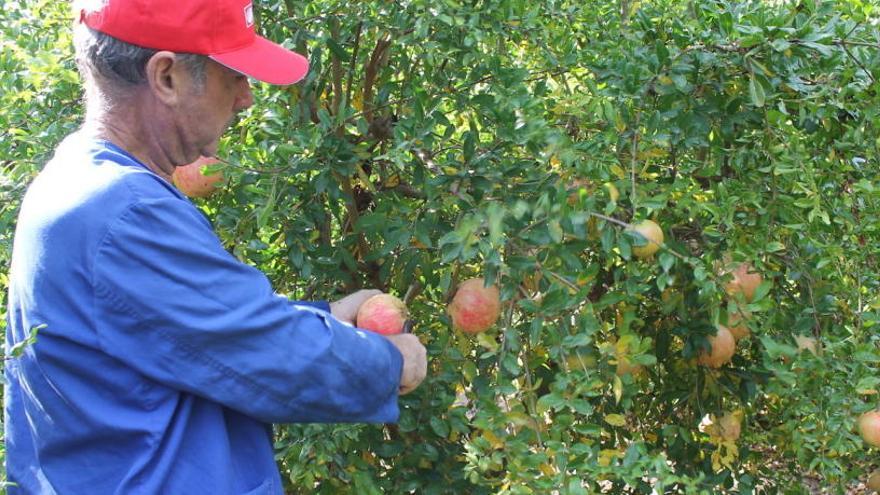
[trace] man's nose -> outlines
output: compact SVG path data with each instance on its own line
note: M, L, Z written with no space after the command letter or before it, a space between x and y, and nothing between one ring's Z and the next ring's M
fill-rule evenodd
M236 97L234 110L237 112L245 109L251 106L254 102L249 80L246 78L242 78L241 83L240 81L238 96Z

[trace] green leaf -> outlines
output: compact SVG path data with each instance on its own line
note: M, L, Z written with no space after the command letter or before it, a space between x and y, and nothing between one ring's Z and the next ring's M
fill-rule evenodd
M783 356L791 358L797 355L797 349L793 346L777 342L768 336L762 336L761 341L768 355L771 359L775 359L781 356Z
M6 359L17 358L21 356L26 348L36 343L38 332L42 329L46 327L46 324L42 324L32 328L27 338L10 347L6 353Z
M676 260L675 256L665 251L664 251L659 254L659 261L661 266L665 272L669 272L674 265Z
M276 192L275 183L273 182L272 188L265 204L260 211L257 221L258 228L262 229L266 226L275 209L276 197Z
M432 416L429 421L430 426L432 430L438 437L443 438L448 438L450 431L449 424L436 416Z
M486 211L488 222L490 244L497 245L501 243L503 239L504 229L504 219L507 213L506 208L500 203L494 202L489 205Z
M815 42L809 41L801 41L800 44L816 51L820 53L823 57L828 57L832 55L833 51L831 46Z
M555 219L550 221L547 225L548 231L552 239L556 243L561 243L563 239L563 230L559 221Z
M765 252L771 253L783 251L786 249L785 245L780 242L773 241L767 244L765 248Z
M327 45L331 52L340 60L347 63L350 59L350 54L337 42L331 38L327 38Z
M565 493L572 495L586 495L589 493L584 486L584 482L576 477L575 477L569 481L567 489Z
M626 425L626 420L625 416L618 414L608 414L603 418L609 425L615 426L622 427Z
M772 286L772 282L765 280L756 288L754 296L751 302L753 304L758 302L764 299L769 293Z
M856 385L855 389L857 393L862 394L876 394L878 385L880 385L880 377L872 376L867 376L860 379Z
M473 159L476 147L476 133L472 131L467 131L464 135L464 141L462 149L464 161L469 162Z
M625 260L629 260L632 255L632 245L630 241L630 233L626 233L618 237L618 247L621 255ZM643 245L645 241L643 237L641 237Z
M749 91L752 102L756 107L763 107L765 103L766 96L763 87L753 74L750 78L749 83Z
M650 354L640 354L633 357L632 360L636 363L645 366L654 366L657 362L657 358Z
M564 409L568 406L568 401L560 395L555 393L551 393L540 397L537 402L539 407L545 411L550 410L559 411Z
M443 246L449 244L457 244L462 242L463 237L459 232L455 230L451 230L445 234L438 240L438 245Z
M449 263L458 258L463 252L463 244L457 243L449 243L442 245L441 250L442 257L441 260L442 263Z

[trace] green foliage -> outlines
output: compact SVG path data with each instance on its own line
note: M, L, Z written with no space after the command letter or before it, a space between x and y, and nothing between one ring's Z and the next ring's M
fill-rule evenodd
M360 287L377 287L407 298L430 357L429 378L418 391L403 398L399 425L278 425L277 458L293 493L809 493L811 489L844 494L879 465L853 428L857 415L877 405L878 264L878 181L880 43L877 2L853 0L784 2L522 0L363 2L261 2L261 32L309 55L313 68L305 82L289 88L255 87L258 104L243 114L222 144L230 185L202 204L230 251L268 274L279 290L297 298L333 298ZM75 125L79 93L58 5L52 2L6 3L0 68L1 121L12 137L2 141L4 243L10 239L17 197L59 139ZM444 308L457 282L480 274L499 285L505 305L497 328L474 338L453 332ZM711 334L740 310L748 311L752 336L738 342L733 362L715 371L695 362ZM723 265L748 261L765 280L750 303L726 295ZM641 241L622 228L645 217L661 224L666 244L653 260L637 260L630 253ZM706 418L743 411L742 436L731 442L711 432ZM795 336L818 338L820 352L798 351Z

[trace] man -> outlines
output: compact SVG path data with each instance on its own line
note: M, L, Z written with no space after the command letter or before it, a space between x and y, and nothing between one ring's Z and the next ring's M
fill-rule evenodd
M274 84L292 84L307 73L307 60L254 34L252 6L245 0L107 0L80 12L75 39L78 63L85 81L87 108L84 126L65 140L29 189L19 216L10 275L7 347L25 341L33 328L40 328L37 342L7 364L5 435L10 493L133 494L281 494L281 480L273 459L271 422L393 422L398 416L397 396L418 386L426 372L425 349L413 335L382 337L350 326L362 301L379 291L360 291L334 303L296 303L276 295L264 275L227 254L200 212L169 183L173 168L216 153L219 138L235 113L253 104L248 76Z

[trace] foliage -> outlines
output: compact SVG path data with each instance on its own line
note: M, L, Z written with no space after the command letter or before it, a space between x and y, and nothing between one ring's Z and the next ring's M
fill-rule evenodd
M852 427L858 414L877 406L878 247L878 182L880 42L876 2L856 0L783 2L547 0L297 2L267 1L259 4L262 33L308 54L313 67L305 83L287 88L256 87L258 104L244 113L222 143L229 186L201 204L231 252L266 272L279 290L296 298L332 298L360 287L377 287L406 298L431 355L429 378L418 391L404 398L398 425L286 425L277 427L278 460L292 492L339 493L810 493L845 493L879 465ZM53 2L6 3L0 70L1 121L12 137L2 141L4 243L9 242L17 197L54 145L76 124L78 92L60 8ZM497 328L474 338L452 332L444 309L457 282L480 274L499 285L506 306ZM695 363L715 327L739 309L749 312L752 337L739 341L733 363L713 371ZM765 279L751 303L726 295L724 265L749 261ZM636 260L631 249L644 241L622 227L648 217L664 228L666 244L653 260ZM731 410L744 413L743 434L733 442L705 424ZM794 336L818 338L820 352L799 351Z

